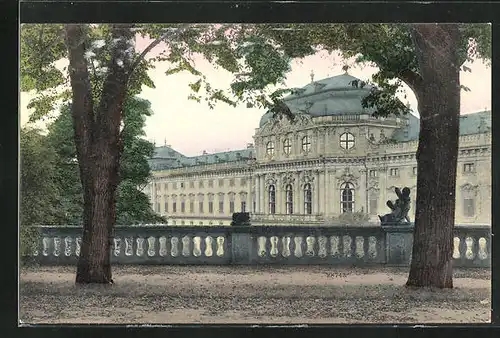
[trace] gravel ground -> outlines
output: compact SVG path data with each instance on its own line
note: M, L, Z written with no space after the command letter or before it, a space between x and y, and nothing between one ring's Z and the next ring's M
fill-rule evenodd
M285 324L320 323L482 323L490 321L490 272L486 270L467 269L455 271L454 290L410 289L403 287L407 277L407 268L348 268L312 266L296 267L254 266L250 267L226 266L118 266L113 269L114 286L78 286L74 285L75 267L28 267L22 269L20 277L20 320L24 323L157 323L281 323Z

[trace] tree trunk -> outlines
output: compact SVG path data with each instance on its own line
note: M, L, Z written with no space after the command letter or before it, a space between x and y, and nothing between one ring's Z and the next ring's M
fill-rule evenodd
M415 91L418 101L418 108L420 115L420 131L417 155L418 172L417 179L417 202L411 266L407 286L449 288L453 288L452 266L453 232L455 217L456 180L459 136L460 92L458 48L461 39L457 24L420 24L414 26L412 33L415 43L422 81Z
M123 104L127 91L128 80L132 71L133 45L133 33L130 25L113 25L112 31L113 45L108 70L101 94L99 108L94 107L87 61L85 57L86 25L65 25L67 47L69 52L70 74L72 93L72 112L75 140L82 184L84 193L83 234L80 256L77 267L76 283L112 283L110 258L111 252L111 238L116 216L116 201L115 196L119 178L119 161L123 149L120 131Z

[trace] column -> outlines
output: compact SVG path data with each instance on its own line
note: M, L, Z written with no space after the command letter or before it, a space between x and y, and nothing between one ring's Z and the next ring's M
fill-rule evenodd
M363 207L363 211L364 213L368 213L367 192L367 182L366 177L367 171L365 170L360 170L360 179L359 192L358 197L359 195L359 201L355 207L355 211L360 211L362 206Z
M261 213L265 213L267 209L265 204L266 200L267 192L265 188L265 175L263 174L264 175L260 175L259 186L260 184L260 194L258 198L259 198L260 202L260 207L259 212Z
M321 137L320 130L321 129L317 128L314 133L315 137L314 141L316 144L317 149L317 153L318 155L322 153L321 150L321 143L320 141Z
M275 197L275 202L276 202L275 206L276 210L276 214L282 214L282 210L283 196L282 190L283 188L281 184L281 180L280 180L275 183L276 194Z
M294 203L294 214L302 214L304 213L303 208L303 202L301 202L302 191L301 187L300 176L300 172L296 172L295 174L296 178L295 190Z
M324 214L326 217L329 213L329 207L330 203L329 202L330 198L330 194L329 193L331 189L329 179L329 169L325 167L324 178L324 193L323 195L324 199L323 201L324 205L323 212L324 210Z
M260 187L260 175L255 174L255 195L256 205L256 209L255 213L260 213L260 198L261 194ZM252 209L253 207L253 200L252 202Z
M320 189L319 174L319 170L315 170L315 186L316 190L315 197L313 213L317 214L318 212L319 214L320 207L319 209L320 203Z
M251 173L248 177L248 183L246 203L246 212L253 213L253 207L252 190L252 186L253 184L252 179L252 175Z

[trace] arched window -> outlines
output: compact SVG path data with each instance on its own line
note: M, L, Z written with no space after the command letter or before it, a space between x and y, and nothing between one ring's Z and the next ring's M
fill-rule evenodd
M285 139L283 143L283 149L285 154L288 155L291 153L291 143L290 139Z
M311 144L309 136L304 136L302 139L302 150L307 153L308 152L311 150Z
M304 206L305 214L312 214L312 190L311 185L312 184L308 183L304 185Z
M354 186L351 182L346 182L341 185L341 212L344 213L353 212L354 210Z
M355 138L353 134L349 133L344 133L340 135L340 144L341 148L349 150L350 149L354 147L355 143Z
M266 151L267 155L271 155L270 156L274 155L275 148L274 146L274 142L270 141L269 141L266 146Z
M285 189L286 195L285 193L286 201L286 213L289 214L293 214L293 191L292 186L293 185L290 184L286 185Z
M268 189L269 197L269 213L271 214L275 214L276 208L276 202L275 198L276 194L275 187L274 185L270 185Z

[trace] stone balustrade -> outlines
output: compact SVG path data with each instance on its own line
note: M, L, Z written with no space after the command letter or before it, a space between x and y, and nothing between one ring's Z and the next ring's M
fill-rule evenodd
M156 226L117 226L112 237L111 260L113 264L286 264L294 265L311 264L344 265L359 266L374 265L407 266L411 260L413 233L413 227L347 226L303 226L296 226ZM82 228L67 226L39 226L40 237L32 256L41 265L55 265L76 264L82 246ZM459 226L454 227L453 253L454 267L489 267L491 263L491 228L487 226Z

